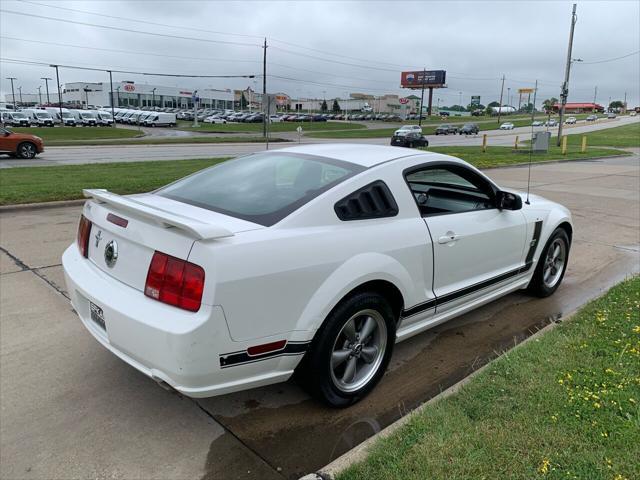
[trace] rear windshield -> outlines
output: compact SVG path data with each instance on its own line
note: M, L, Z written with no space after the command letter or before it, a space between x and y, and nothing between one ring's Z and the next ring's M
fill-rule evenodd
M350 163L322 157L298 154L273 152L254 154L225 162L187 177L157 191L159 195L266 226L271 226L314 198L350 177L364 170L364 167Z

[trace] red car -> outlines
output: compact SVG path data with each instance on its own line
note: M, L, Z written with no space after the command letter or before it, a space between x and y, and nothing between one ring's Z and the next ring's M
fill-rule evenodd
M13 132L4 128L0 128L0 153L7 154L11 156L15 156L26 159L32 159L39 153L44 152L44 144L42 138L30 134Z

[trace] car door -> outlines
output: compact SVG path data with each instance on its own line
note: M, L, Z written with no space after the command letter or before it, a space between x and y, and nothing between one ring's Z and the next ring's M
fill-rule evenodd
M501 210L496 207L495 197L496 187L486 178L464 165L447 162L412 168L404 174L432 237L434 270L433 288L436 299L437 313L441 313L488 294L501 287L518 273L523 264L526 239L526 220L521 210Z

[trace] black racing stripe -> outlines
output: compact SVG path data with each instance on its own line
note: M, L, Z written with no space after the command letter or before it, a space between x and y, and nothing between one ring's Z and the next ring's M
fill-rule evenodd
M541 221L536 221L534 226L534 230L528 253L527 252L526 263L528 264L532 262L541 233L542 229L543 222Z
M304 353L307 349L311 342L307 341L305 342L288 342L283 349L259 355L250 356L246 351L241 351L223 354L221 354L219 359L221 368L225 368L238 365L257 362L263 360L280 356L297 355Z
M432 299L427 301L409 308L410 309L403 310L402 315L403 318L409 317L425 311L434 308L436 304L436 299Z

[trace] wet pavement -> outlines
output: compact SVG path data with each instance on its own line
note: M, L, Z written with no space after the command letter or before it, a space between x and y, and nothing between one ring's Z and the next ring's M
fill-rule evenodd
M164 390L99 346L88 334L71 311L65 295L59 258L64 248L73 240L80 207L73 207L0 213L0 292L2 296L0 318L0 478L98 477L139 478L271 479L296 478L326 464L550 322L554 322L625 277L640 270L640 164L638 156L600 161L570 162L533 166L531 191L565 204L574 212L575 232L566 278L555 296L540 300L518 292L397 345L387 374L369 397L349 409L333 410L313 401L292 382L196 401ZM527 168L492 169L487 173L503 187L525 189Z

